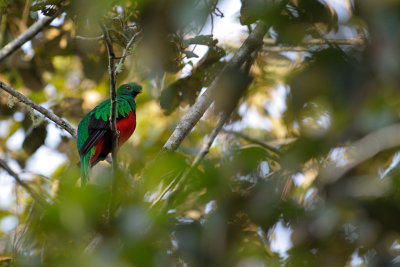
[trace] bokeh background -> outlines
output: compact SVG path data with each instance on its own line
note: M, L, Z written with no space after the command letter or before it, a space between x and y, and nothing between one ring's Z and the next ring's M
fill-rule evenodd
M129 40L137 34L124 64L119 66L118 84L135 80L143 86L145 92L137 97L137 128L133 136L118 152L120 171L115 178L107 161L93 167L89 187L80 188L76 141L69 133L0 89L0 157L45 203L40 203L18 184L10 173L0 168L0 263L7 266L398 266L400 259L399 153L400 69L400 5L399 1L307 0L276 1L272 0L120 0L113 1L1 0L0 4L0 48L4 46L29 28L33 23L61 7L63 12L32 39L0 63L0 80L76 126L85 113L109 96L108 56L99 23L104 23L109 31L116 55L121 56ZM221 85L211 106L174 153L159 153L178 124L260 23L264 23L268 29L261 49L250 62L244 77L234 72L226 77L231 87ZM204 159L193 167L192 163L215 127L220 117L232 104L233 110ZM117 193L110 200L113 178L119 181ZM237 94L235 84L243 85L245 90ZM115 212L110 215L110 203L115 201ZM183 182L171 188L180 178Z

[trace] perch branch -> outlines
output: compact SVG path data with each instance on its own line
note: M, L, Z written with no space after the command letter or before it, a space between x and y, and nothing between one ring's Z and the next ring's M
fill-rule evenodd
M112 166L115 171L117 167L118 139L119 135L116 125L117 98L116 97L116 84L115 61L115 56L114 51L112 46L112 42L110 37L108 31L104 25L102 24L104 39L107 48L109 64L110 84L110 95L111 103L110 120L110 124L112 136Z
M65 130L69 133L76 139L77 136L76 129L65 120L61 118L56 115L51 111L37 104L11 87L4 83L5 82L0 81L0 88L7 92L11 95L15 97L21 102L31 107L46 117Z
M110 122L112 141L112 167L113 179L110 194L109 209L108 207L107 221L109 222L114 212L114 206L115 198L117 190L118 166L118 141L119 133L117 129L116 123L117 107L116 82L117 77L115 69L115 54L113 49L112 42L108 30L104 24L100 24L103 31L104 39L107 49L109 65L110 85L110 99L111 103L110 112Z
M38 33L43 30L43 28L50 24L61 12L61 11L60 7L52 16L47 17L47 16L43 18L36 22L20 35L1 49L0 52L0 62L2 61L10 55L19 48L26 42L30 40Z
M3 159L0 159L0 167L2 168L13 177L15 181L25 189L37 203L39 203L43 205L45 203L43 199L33 190L30 186L20 179L19 175L13 171Z
M238 68L250 57L253 52L257 52L261 49L263 42L263 38L268 29L268 28L264 23L260 22L244 42L237 52L228 63L203 94L199 97L197 101L185 115L179 123L170 137L167 141L162 150L165 151L172 151L176 150L187 135L197 123L203 115L212 102L214 93L217 89L220 80L230 68Z

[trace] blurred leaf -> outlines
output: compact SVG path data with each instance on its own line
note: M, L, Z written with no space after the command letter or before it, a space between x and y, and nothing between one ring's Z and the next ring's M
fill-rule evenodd
M31 126L27 132L23 144L23 148L27 154L32 155L38 148L44 144L47 134L47 123L43 122L39 126L35 127Z
M191 51L183 51L184 55L185 54L187 58L194 58L192 57L196 58L200 57Z
M169 86L164 89L161 93L160 100L160 105L164 110L165 114L169 114L177 108L179 104L184 105L188 105L186 104L193 105L202 87L201 82L196 78L192 76L187 77L178 80Z
M53 112L57 115L63 117L81 117L83 113L82 105L84 100L80 98L66 97L59 103L55 104L52 108Z

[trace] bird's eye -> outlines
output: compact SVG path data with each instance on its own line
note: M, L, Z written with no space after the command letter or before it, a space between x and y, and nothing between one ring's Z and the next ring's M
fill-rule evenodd
M126 86L126 89L129 90L132 88L130 86Z

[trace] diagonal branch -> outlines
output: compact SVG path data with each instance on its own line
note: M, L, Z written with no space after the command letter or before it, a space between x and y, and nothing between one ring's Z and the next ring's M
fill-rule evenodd
M252 137L244 133L237 131L236 131L224 129L222 131L228 134L232 134L237 136L250 142L253 143L257 144L279 155L281 154L279 150L280 149L275 148L271 143Z
M160 194L163 194L155 199L151 206L152 208L158 201L162 199L167 192L170 192L163 206L163 210L166 211L169 205L174 199L177 194L185 183L191 173L209 152L211 146L215 139L222 129L224 125L237 105L244 92L249 86L252 79L249 76L250 67L253 63L256 57L256 53L251 53L251 55L245 60L243 68L232 71L225 81L225 82L220 85L223 86L222 91L231 93L232 98L225 103L221 116L216 126L212 131L193 161L190 168L185 170L182 176L177 176L172 183L170 183L166 189Z
M217 90L220 80L229 70L229 69L241 67L246 60L250 57L253 52L257 52L261 49L263 42L263 38L269 27L266 26L263 22L259 22L254 30L250 34L246 40L220 73L214 80L205 92L199 97L197 101L185 115L179 123L170 137L167 141L162 150L165 151L173 151L178 148L183 140L201 118L212 102L214 94Z
M37 104L11 87L4 83L5 82L0 81L0 88L7 92L11 95L15 97L21 102L31 107L52 121L65 130L69 133L76 139L77 137L76 129L70 124L65 120L61 118L56 115L51 111Z
M49 17L45 17L36 22L20 35L1 49L0 52L0 62L2 61L10 55L19 48L26 42L30 40L38 33L43 30L43 28L50 24L61 12L61 8L59 8L53 15Z
M78 36L79 35L75 36L76 39L88 41L98 41L104 39L104 35L96 36L97 37L92 37Z
M4 169L6 171L14 178L16 182L24 188L31 196L36 202L41 204L42 205L46 204L45 203L44 201L30 186L20 179L19 175L13 171L3 159L0 159L0 167Z
M138 36L140 35L142 31L139 31L135 33L129 41L123 51L123 53L120 60L118 64L122 66L123 65L128 54L128 52L130 48L133 44ZM118 74L119 73L115 74L118 75Z
M185 170L181 176L177 176L157 197L152 203L150 207L153 207L161 201L167 193L170 192L166 201L163 206L164 211L169 205L184 184L191 173L199 164L202 160L208 153L210 148L218 134L229 117L231 113L224 112L215 128L212 131L205 142L193 161L190 167Z

